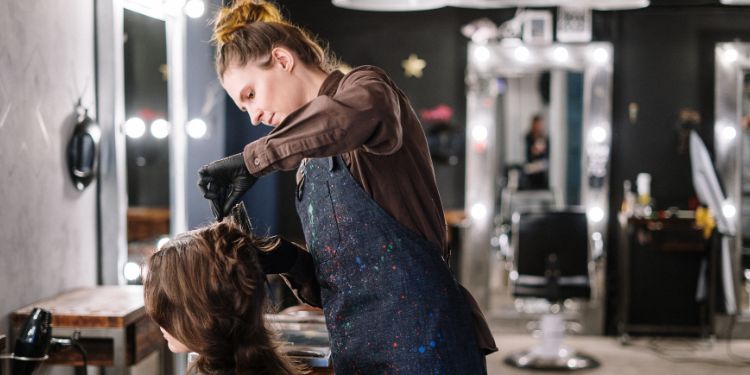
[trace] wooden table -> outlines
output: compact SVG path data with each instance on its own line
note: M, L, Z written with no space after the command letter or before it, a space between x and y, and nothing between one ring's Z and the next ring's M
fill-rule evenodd
M35 303L15 311L11 315L11 321L17 331L27 317L36 306L52 312L52 334L57 337L69 337L76 332L80 332L80 342L87 352L89 365L115 367L119 373L127 373L129 367L158 350L164 351L165 344L158 326L146 315L145 311L142 286L100 286L73 290ZM52 354L46 363L77 366L82 365L82 358L75 350L69 349Z

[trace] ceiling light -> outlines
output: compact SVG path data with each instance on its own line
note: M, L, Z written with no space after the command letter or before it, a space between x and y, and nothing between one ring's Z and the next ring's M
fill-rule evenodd
M597 10L616 10L635 9L647 7L651 4L649 0L581 0L577 1L564 1L560 2L569 4L567 5L585 7Z
M720 0L720 3L726 5L750 5L750 0Z
M444 0L332 0L333 5L349 9L375 11L413 11L435 9L443 7L447 5L448 1Z
M545 7L568 6L584 7L599 10L615 10L634 9L646 7L650 4L649 0L332 0L333 5L349 9L373 11L414 11L435 9L447 6L469 8L478 8L482 9L524 7ZM722 0L726 1L732 1L739 5L741 1L750 1L750 0Z
M448 0L446 4L454 7L475 8L483 9L496 8L529 7L548 7L571 3L571 0Z

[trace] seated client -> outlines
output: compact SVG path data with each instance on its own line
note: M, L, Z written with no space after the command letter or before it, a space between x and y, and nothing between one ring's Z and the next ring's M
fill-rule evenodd
M197 352L199 356L188 369L188 373L219 374L303 374L304 370L279 352L275 334L265 325L264 316L266 309L265 275L262 271L258 250L270 250L278 246L278 240L271 238L258 238L247 235L238 224L228 218L222 221L180 235L166 244L148 259L144 285L146 312L161 328L172 352Z

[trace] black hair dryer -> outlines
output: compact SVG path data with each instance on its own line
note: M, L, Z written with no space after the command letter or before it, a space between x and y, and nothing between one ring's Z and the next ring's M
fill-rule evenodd
M51 341L51 328L50 326L52 315L49 311L35 307L24 323L15 342L13 357L13 375L29 375L48 357L48 353Z

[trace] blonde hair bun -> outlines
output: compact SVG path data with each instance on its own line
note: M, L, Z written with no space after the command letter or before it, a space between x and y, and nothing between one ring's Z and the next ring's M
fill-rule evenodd
M214 23L214 29L213 40L221 45L232 41L235 31L255 22L266 22L287 23L282 16L278 8L272 3L261 0L237 0L229 7L222 7L217 13Z

